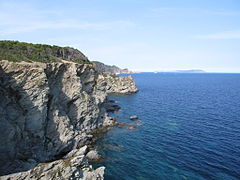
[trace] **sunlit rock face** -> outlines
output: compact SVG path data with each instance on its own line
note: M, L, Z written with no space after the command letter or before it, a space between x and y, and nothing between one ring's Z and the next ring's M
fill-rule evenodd
M107 83L107 92L110 93L125 94L129 94L138 92L138 90L136 86L135 82L132 77L133 76L127 76L121 77L111 74L104 74L103 76L105 80Z
M0 130L3 133L0 137L0 171L2 175L22 170L26 170L38 163L56 159L68 152L73 148L83 145L86 138L86 133L103 125L107 115L104 106L104 102L107 96L105 84L99 77L92 65L83 65L69 62L44 64L45 63L16 63L5 61L0 61L0 107L1 111L0 122L1 123Z

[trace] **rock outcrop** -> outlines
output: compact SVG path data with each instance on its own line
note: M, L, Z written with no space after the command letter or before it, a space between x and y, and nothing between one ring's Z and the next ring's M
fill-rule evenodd
M105 75L107 74L103 75L107 84L107 92L110 93L127 94L129 94L138 92L138 90L136 86L135 82L132 77L133 76L122 76L122 77L111 74L112 75Z
M91 165L89 165L87 160L85 156L81 155L82 156L78 156L71 158L63 159L55 161L48 163L43 163L38 165L32 169L25 172L18 173L4 176L1 177L1 180L9 180L13 179L20 180L26 179L27 180L33 179L42 180L103 180L104 178L104 171L105 167L100 167L95 170L93 169Z

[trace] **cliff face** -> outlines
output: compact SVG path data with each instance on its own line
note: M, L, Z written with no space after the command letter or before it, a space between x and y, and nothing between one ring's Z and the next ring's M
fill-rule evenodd
M133 73L127 69L120 69L120 68L116 66L112 66L106 65L103 63L97 61L93 61L94 64L96 69L101 75L102 79L108 84L106 84L107 92L109 93L128 94L132 93L136 93L138 90L134 81L132 77L130 76L121 77L116 75L116 74L129 73Z
M100 127L114 124L113 120L107 116L104 104L107 96L106 87L106 83L95 70L92 65L83 65L70 62L61 62L45 64L43 63L29 63L23 62L19 63L15 63L7 61L0 61L0 132L2 133L0 137L0 174L2 175L27 170L42 162L57 160L72 150L81 147L91 136L85 133Z
M79 51L69 48L63 48L55 46L41 45L36 45L25 43L7 42L0 42L0 58L9 58L10 61L0 60L0 132L2 133L0 137L0 179L76 179L103 179L104 167L101 167L95 170L88 164L86 157L86 147L83 153L81 147L90 141L92 137L91 132L96 129L100 128L104 128L115 125L114 118L108 117L107 111L112 108L107 98L107 93L131 93L138 92L135 83L131 77L120 77L104 72L99 71L94 64L89 63L88 59ZM32 62L31 60L37 53L38 57L33 59L40 62ZM18 58L30 62L19 62ZM79 57L82 64L74 63L79 61ZM19 48L12 48L12 45L16 46ZM46 61L52 63L41 63Z
M136 93L138 90L136 86L135 82L131 76L120 77L115 75L107 75L105 74L104 76L107 83L107 92L110 93L127 94Z
M131 77L119 77L112 75L99 73L92 64L78 64L73 62L65 61L50 63L44 63L36 62L32 63L22 62L10 62L3 59L0 63L0 130L1 134L0 139L0 179L87 179L103 179L104 167L101 167L95 170L88 163L86 156L86 147L83 153L81 147L92 139L91 131L98 128L102 128L114 125L115 123L114 118L108 117L107 112L109 105L107 98L107 93L132 93L137 91L134 81Z

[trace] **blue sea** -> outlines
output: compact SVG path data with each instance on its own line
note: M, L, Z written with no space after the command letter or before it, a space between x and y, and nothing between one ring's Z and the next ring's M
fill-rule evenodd
M119 122L136 125L136 129L130 130L126 127L120 128L115 128L105 134L97 141L98 149L103 156L108 159L94 165L97 166L103 165L106 167L105 174L105 180L240 180L240 74L211 74L205 73L201 74L167 73L140 73L132 75L135 80L140 91L132 95L113 95L109 97L122 107L119 112L114 114ZM139 118L136 122L129 119L130 115L137 115Z

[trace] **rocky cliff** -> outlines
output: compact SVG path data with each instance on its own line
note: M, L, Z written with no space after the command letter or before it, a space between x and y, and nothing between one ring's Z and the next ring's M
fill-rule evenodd
M0 137L0 179L43 179L96 179L103 180L104 166L95 170L88 163L87 158L91 157L95 153L90 154L86 145L90 143L93 137L92 133L98 129L105 129L116 124L114 118L108 116L107 112L113 108L110 102L107 98L108 93L132 93L137 91L134 81L131 77L119 77L107 73L99 72L94 64L90 63L86 57L79 51L72 48L63 48L56 46L40 45L7 41L0 41L0 58L9 59L0 61L0 132L2 133Z
M90 65L83 65L70 62L45 64L43 63L29 63L23 62L17 63L6 61L0 61L0 131L2 134L0 137L0 169L1 175L27 170L42 162L53 161L59 159L72 150L81 147L91 136L86 134L92 130L104 126L111 125L115 123L108 118L104 106L107 95L106 90L106 82L101 79L95 69Z
M136 86L135 82L131 76L118 76L115 74L133 73L127 69L120 69L119 67L115 66L106 65L103 63L97 61L93 61L93 63L95 66L96 70L100 73L102 78L107 84L106 83L107 92L110 93L127 94L132 93L136 93L138 90Z
M106 88L108 93L128 94L139 92L136 86L135 82L132 77L133 76L126 76L120 77L113 74L104 74L105 81L107 82Z
M0 63L0 132L2 133L0 137L0 171L1 179L30 179L34 177L38 179L103 179L104 167L99 168L95 170L89 165L84 154L78 155L79 149L92 138L91 131L95 129L111 126L115 124L114 118L108 117L106 110L107 93L129 93L136 92L135 82L129 77L104 76L95 70L94 65L88 64L80 64L66 61L51 63L29 62L10 62L3 59ZM67 154L72 154L66 159Z

